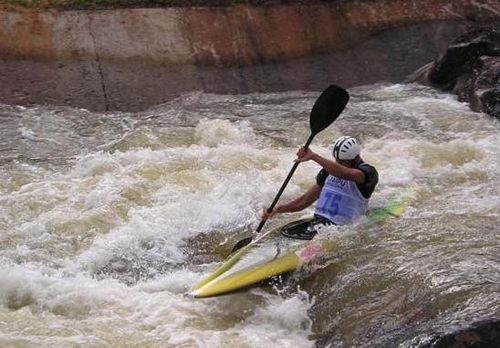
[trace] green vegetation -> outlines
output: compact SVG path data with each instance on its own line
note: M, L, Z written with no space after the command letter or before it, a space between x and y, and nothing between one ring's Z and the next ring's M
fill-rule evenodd
M198 6L223 6L239 4L267 5L289 3L309 3L312 1L302 0L0 0L0 5L5 4L13 6L19 6L29 8L49 8L72 9L88 9L111 8L127 8L150 7L175 7Z

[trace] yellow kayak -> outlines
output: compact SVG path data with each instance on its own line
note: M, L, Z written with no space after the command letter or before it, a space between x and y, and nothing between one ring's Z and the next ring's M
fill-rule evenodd
M298 223L295 221L289 224L275 228L271 234L277 235L274 241L267 240L263 243L250 244L235 252L217 269L211 274L193 287L191 294L195 297L206 297L215 296L241 289L272 277L298 269L301 265L319 257L334 249L333 242L327 241L310 241L281 237L278 233L289 225ZM311 219L304 219L299 222L307 221Z
M336 245L333 241L320 239L304 240L284 237L281 233L291 226L307 225L313 219L310 217L291 222L275 228L268 232L265 240L253 242L231 254L225 262L212 273L195 285L193 287L190 294L197 298L216 296L225 294L246 288L250 286L279 275L298 270L302 265L310 263L333 251ZM372 209L369 214L369 220L378 221L402 215L404 208L404 200L393 201L384 208Z

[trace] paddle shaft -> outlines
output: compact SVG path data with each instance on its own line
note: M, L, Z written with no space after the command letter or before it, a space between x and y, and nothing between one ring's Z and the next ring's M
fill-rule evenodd
M300 162L295 162L293 166L274 199L272 203L267 210L268 213L271 213L281 196L298 166ZM312 133L303 148L307 150L313 139L316 134ZM261 231L267 220L262 219L259 225L256 230L257 234Z

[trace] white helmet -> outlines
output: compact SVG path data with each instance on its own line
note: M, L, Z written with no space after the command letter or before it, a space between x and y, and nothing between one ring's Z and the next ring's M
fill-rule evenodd
M356 158L360 153L361 149L359 143L355 138L348 136L342 136L336 140L333 150L333 155L335 159L340 160L352 160Z

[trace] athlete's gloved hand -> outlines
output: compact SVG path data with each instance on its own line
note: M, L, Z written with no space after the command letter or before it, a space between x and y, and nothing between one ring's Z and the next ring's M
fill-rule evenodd
M295 162L303 162L311 160L316 154L312 150L308 149L307 150L303 147L302 147L298 150L297 155L297 159L296 157Z

